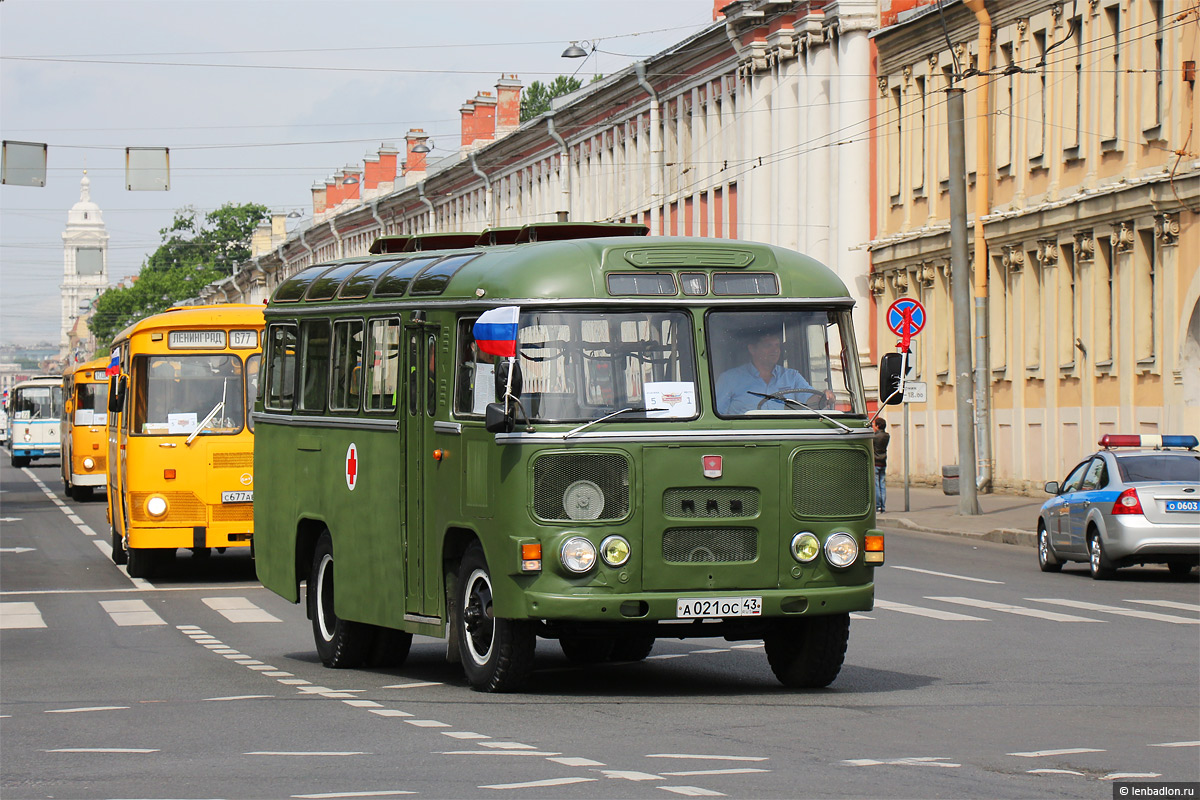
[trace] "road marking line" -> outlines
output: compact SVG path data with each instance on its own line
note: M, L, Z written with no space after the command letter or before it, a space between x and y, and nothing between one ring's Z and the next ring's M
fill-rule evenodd
M0 606L0 629L23 629L46 628L47 626L36 604L32 602L2 602Z
M911 567L894 565L893 569L901 570L936 576L987 584L1000 585L1004 585L1003 581L993 580L929 570Z
M567 766L578 767L591 766L605 766L604 763L581 757L567 757L556 757L548 758L547 760Z
M264 663L259 660L249 658L245 659L236 660L235 663L253 668L257 665L261 665Z
M619 770L600 770L607 778L628 780L635 781L659 781L664 779L661 776L644 772Z
M521 750L494 750L490 751L482 750L472 750L468 751L443 751L436 753L442 755L454 755L477 756L485 755L491 756L545 757L562 756L560 752L527 751ZM404 720L407 722L415 722L410 720Z
M232 653L224 654L223 653L223 657L230 660L237 660L249 658L246 655L236 651ZM214 653L219 651L213 650Z
M1076 770L1058 769L1043 768L1041 769L1037 769L1027 770L1027 774L1057 774L1078 776L1082 776L1085 774Z
M201 599L205 604L222 615L231 622L237 623L258 622L282 622L279 618L260 608L245 597L212 597Z
M395 709L380 708L382 709L372 709L371 712L380 716L387 717L411 717L415 715Z
M307 680L296 678L283 678L278 681L282 684L297 686L309 684L311 683Z
M1018 615L1060 622L1100 622L1100 620L1017 606L1004 603L999 603L964 597L926 597L925 599L942 602L953 603Z
M537 749L535 746L516 742L498 741L491 741L487 742L481 742L481 746L499 749L514 750L530 750Z
M461 740L467 740L488 739L492 737L483 734L467 731L441 731L442 735Z
M248 668L255 671L268 671L273 672L277 671L273 665L269 665L263 664L260 662L253 665L248 665Z
M598 779L593 778L579 777L568 777L564 778L546 779L521 783L485 785L477 787L483 789L495 789L499 790L510 789L522 789L548 787L576 784L584 782L592 782Z
M1121 772L1115 772L1104 775L1099 779L1103 781L1109 781L1133 779L1151 779L1161 777L1160 773L1143 773Z
M986 619L954 612L926 608L900 603L883 600L876 598L874 602L875 608L947 621L988 621Z
M851 619L855 619L872 620L876 618L857 612L851 612L849 615Z
M94 537L97 536L97 532L85 523L77 524L77 526L81 532L90 537Z
M692 759L708 760L741 761L757 762L770 760L767 757L744 756L728 755L696 754L676 754L665 753L661 754L649 754L644 757L649 758Z
M1200 741L1182 741L1178 742L1174 742L1151 744L1147 746L1154 747L1168 747L1172 748L1183 747L1200 747Z
M240 652L236 649L223 646L213 650L214 653L223 655L230 654L240 654Z
M73 512L68 512L67 515L69 521L73 524L77 526L84 525L84 521Z
M117 626L136 626L167 625L166 621L150 608L144 600L119 600L99 601L100 605L110 616Z
M414 682L412 683L391 685L380 687L384 689L402 689L421 688L433 686L439 686L444 684L437 682L427 682Z
M381 708L382 704L373 701L362 699L348 699L343 701L343 703L352 707L377 708Z
M255 751L245 753L242 755L253 756L299 756L303 757L322 756L334 756L332 757L363 755L369 755L369 753L358 751Z
M957 768L963 765L956 763L948 762L945 757L909 757L905 758L877 760L873 759L859 759L843 760L843 764L854 766L903 765L908 766L931 766L947 768Z
M1102 749L1082 748L1067 748L1065 749L1056 749L1036 751L1007 753L1010 756L1032 758L1090 753L1095 753L1106 752Z
M662 775L679 777L690 776L702 776L763 773L769 772L772 770L757 768L731 768L727 769L694 770L690 771L663 772Z
M722 793L711 790L698 787L686 786L660 786L659 789L686 796L698 797L703 796L727 796Z
M1168 608L1185 611L1200 612L1200 605L1172 601L1154 600L1137 600L1131 599L1124 602L1136 603Z
M1165 614L1118 607L1082 601L1051 598L1025 598L1031 602L1038 602L1075 608L1143 619L1181 624L1200 624L1200 619L1188 618Z
M212 643L206 643L202 645L202 646L215 652L217 650L227 649L226 645L222 642L218 642Z
M340 798L381 797L387 797L416 794L418 792L401 790L392 790L388 791L360 792L325 793L315 794L292 795L291 798L298 800L333 800Z
M451 727L449 724L434 720L406 719L403 721L411 725L427 728L444 727Z
M685 657L690 654L662 654L658 655L654 655L648 656L646 660L663 660L680 658Z
M230 696L205 698L204 701L209 702L231 701L257 699L269 699L275 697L272 695L243 695L239 696Z
M215 585L181 586L155 586L143 581L148 589L134 587L124 588L94 589L19 590L12 590L0 591L0 596L62 595L103 594L122 594L146 591L163 592L192 592L201 591L210 592L228 588L228 586ZM92 542L107 555L111 555L111 548L106 541L100 540Z
M282 671L277 670L275 671L270 671L264 672L264 675L268 677L275 677L279 678L286 677L292 677L293 673Z
M145 754L161 752L157 749L129 748L62 748L58 749L46 750L42 752L55 753L97 753L120 754Z
M43 713L77 713L98 711L119 710L126 710L130 708L129 706L101 706L97 707L87 707L60 709L55 709L47 710Z
M753 644L746 644L732 645L730 649L760 649L764 647L764 643L755 643Z
M707 654L724 653L729 652L729 648L714 648L712 649L705 649L695 650L690 653L692 654Z

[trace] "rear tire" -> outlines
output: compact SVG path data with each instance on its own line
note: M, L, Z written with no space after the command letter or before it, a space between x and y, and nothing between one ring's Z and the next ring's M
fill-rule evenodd
M1089 554L1089 565L1091 577L1096 580L1111 580L1115 575L1116 569L1105 553L1099 533L1093 530L1088 540Z
M456 604L461 624L458 628L460 659L470 686L477 691L496 692L513 691L521 685L532 670L536 638L532 625L528 622L494 617L493 594L489 569L481 546L475 541L467 549L459 565Z
M1188 576L1195 565L1186 562L1172 561L1167 564L1170 575L1177 577L1183 577Z
M583 665L600 663L609 660L614 650L615 641L609 638L561 637L559 641L560 646L567 659L573 663Z
M611 661L628 662L641 661L648 657L654 646L656 639L652 636L633 636L617 639L610 656Z
M68 493L70 497L78 502L85 502L90 501L93 497L93 489L89 486L82 486L74 485L69 488Z
M25 456L14 456L11 457L11 465L15 468L23 468L28 466L31 462L31 457Z
M1054 553L1050 541L1048 532L1044 525L1039 523L1038 532L1038 561L1041 572L1061 572L1063 565Z
M127 555L122 538L113 527L111 530L112 558L114 564L119 565L125 565L127 562Z
M376 631L372 626L339 618L335 612L334 571L332 537L326 532L321 535L316 546L306 592L307 606L312 625L317 652L323 664L329 668L352 668L362 666L370 655L376 638Z
M849 614L836 614L779 624L774 632L765 637L764 642L769 664L780 682L791 688L822 688L828 686L837 676L843 663L848 641L849 627Z

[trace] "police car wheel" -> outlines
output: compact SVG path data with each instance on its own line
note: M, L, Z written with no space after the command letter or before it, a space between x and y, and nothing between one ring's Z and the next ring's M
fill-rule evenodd
M1062 569L1062 562L1057 558L1052 549L1049 538L1048 532L1043 524L1039 524L1038 533L1038 558L1039 566L1042 572L1060 572Z
M1092 578L1096 580L1109 580L1115 576L1115 570L1104 551L1102 542L1099 533L1093 530L1088 542L1089 552L1089 565Z
M306 589L306 601L308 613L311 620L317 652L323 664L329 668L355 668L363 665L371 653L375 640L376 629L372 626L339 618L335 611L333 546L330 534L326 532L321 535L314 551L313 561Z
M457 632L460 657L468 682L475 691L504 692L518 689L532 670L536 637L532 625L528 622L495 617L493 607L493 589L488 566L481 546L476 542L469 546L464 554L458 570L456 609L458 619Z

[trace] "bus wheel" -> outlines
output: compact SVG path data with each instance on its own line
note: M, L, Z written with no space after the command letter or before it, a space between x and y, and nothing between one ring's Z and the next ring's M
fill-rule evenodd
M821 688L829 685L837 676L844 660L849 634L849 614L835 614L780 624L764 640L766 653L772 670L781 683L791 688Z
M130 577L146 579L153 576L157 566L157 554L155 550L147 548L129 548L126 550L128 571Z
M609 659L612 655L615 643L613 639L609 638L560 637L559 644L564 654L569 661L578 664L594 664L603 662Z
M93 491L92 487L78 486L71 486L68 490L69 496L77 502L83 502L90 501L93 496Z
M645 659L653 649L656 639L652 636L633 636L617 639L609 659L615 661L640 661Z
M458 580L458 613L462 623L458 628L461 661L469 683L476 691L499 692L512 691L520 686L532 669L536 639L532 626L527 622L498 618L493 615L493 594L489 571L482 548L477 542L467 548L459 567Z
M312 623L317 652L323 664L330 668L354 668L364 664L371 651L375 631L371 626L338 618L335 612L334 571L332 540L327 532L322 534L317 544L306 591L308 610Z
M11 458L11 465L15 468L21 468L29 466L31 462L31 457L25 456L17 456L13 455Z
M393 668L402 666L406 660L412 644L412 634L407 632L384 627L378 627L373 649L368 661L370 666L375 667Z
M127 554L122 539L113 527L111 530L112 556L113 563L117 565L123 565L127 563Z

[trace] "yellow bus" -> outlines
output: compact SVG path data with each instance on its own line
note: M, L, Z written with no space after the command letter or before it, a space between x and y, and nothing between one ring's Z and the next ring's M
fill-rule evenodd
M90 499L96 486L103 489L106 481L107 448L106 441L108 382L106 371L109 358L99 358L88 362L67 367L63 373L64 411L60 427L62 481L67 495L79 501Z
M250 547L253 530L253 424L245 411L257 392L263 313L261 306L231 304L174 308L131 325L114 339L109 372L114 373L109 388L107 497L114 563L127 563L131 577L151 577L181 549L190 549L196 558L208 557L213 549Z

